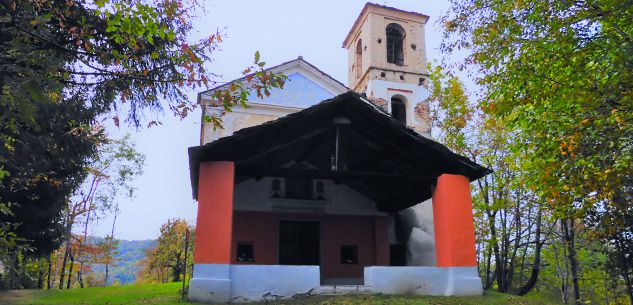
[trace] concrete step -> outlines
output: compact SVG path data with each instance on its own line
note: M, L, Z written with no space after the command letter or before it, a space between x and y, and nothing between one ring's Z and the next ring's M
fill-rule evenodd
M354 294L371 294L372 292L371 286L359 285L323 285L318 288L314 289L311 294L320 295L333 295Z

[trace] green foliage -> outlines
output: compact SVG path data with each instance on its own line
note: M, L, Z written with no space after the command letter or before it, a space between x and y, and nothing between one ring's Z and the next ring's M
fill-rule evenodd
M518 131L513 150L525 156L521 166L531 174L526 177L527 184L550 201L550 207L565 218L577 213L581 216L600 202L611 202L617 188L625 177L630 176L633 165L633 63L633 25L630 21L633 17L632 3L608 0L572 2L504 1L489 5L484 1L453 1L451 13L442 19L448 35L442 49L449 52L459 48L467 48L470 52L468 60L479 70L478 82L484 89L481 107Z
M111 211L116 201L122 198L132 198L134 195L135 188L131 183L137 177L143 174L143 168L145 160L145 155L137 151L135 147L135 143L131 141L129 133L120 139L107 139L103 144L99 146L97 154L89 160L89 165L86 169L88 174L81 188L76 191L74 201L83 205L88 204L88 208L92 210L98 209L102 213L106 213Z
M113 280L117 280L122 284L132 284L135 282L136 276L140 269L139 262L146 257L145 249L150 249L156 247L156 240L129 241L125 240L119 240L116 253L114 257L117 262L111 271Z
M146 250L155 248L157 243L156 240L117 240L116 249L112 251L114 264L110 266L110 271L109 282L105 285L109 285L117 281L123 285L132 284L135 282L136 275L142 267L138 264L146 257ZM90 269L98 278L103 279L105 269L102 263L90 263ZM103 238L92 237L88 239L88 243L106 243ZM104 281L100 281L97 286L102 286Z
M8 254L8 250L18 245L18 240L13 230L14 225L8 222L0 222L0 256L6 257ZM8 204L0 203L0 215L3 215L4 217L8 217L12 216L11 208Z
M251 98L250 91L255 91L257 98L263 98L269 96L271 88L282 88L288 76L264 70L265 62L260 61L260 53L256 50L254 61L252 65L242 71L243 78L233 81L229 84L212 90L211 98L216 101L214 105L222 108L219 115L210 115L205 113L203 119L205 123L212 123L214 129L218 128L222 128L222 116L228 112L231 112L233 107L237 105L247 107L246 102Z
M5 89L4 98L22 106L28 106L30 98L45 101L57 101L67 93L90 92L88 99L91 105L101 113L120 108L125 104L127 112L126 119L136 126L140 125L144 110L159 111L167 107L184 118L196 105L188 101L188 90L205 89L215 84L216 75L206 70L204 65L212 60L212 56L223 39L222 33L217 32L196 41L191 41L192 19L200 6L197 1L165 0L153 4L139 0L114 1L110 0L88 1L67 1L63 0L47 1L28 0L22 1L8 0L1 3L0 17L3 51L0 55L2 70L7 72L0 83ZM264 93L271 87L282 87L285 77L263 70L265 63L260 61L258 52L254 65L258 70L249 76L248 86ZM221 103L229 108L244 101L241 88L233 87L218 91ZM28 117L28 107L23 107L23 116ZM117 126L119 122L118 115L113 118Z
M465 154L469 153L469 149L474 143L466 143L471 137L466 134L473 129L474 108L471 106L466 94L463 83L456 77L447 75L439 65L435 66L429 63L426 70L430 71L429 76L431 94L429 100L433 114L433 127L434 137L452 150L458 153Z
M479 252L480 274L485 289L495 288L500 292L523 295L535 287L539 269L532 266L540 265L540 252L543 245L543 237L541 236L542 214L538 207L538 197L523 188L522 172L517 169L517 158L511 153L509 143L512 139L512 134L495 118L476 109L473 102L469 101L463 83L455 76L449 76L441 67L428 65L431 95L429 99L434 121L433 134L439 141L454 151L467 156L494 171L477 181L473 190L473 203L476 233Z
M89 158L96 153L97 143L102 140L101 133L86 127L92 122L94 113L85 107L80 96L60 103L31 103L34 108L33 119L40 123L35 125L19 120L20 116L13 116L14 121L20 132L13 132L11 126L0 126L0 134L14 139L9 147L0 146L0 161L5 169L12 174L3 179L0 188L0 202L11 203L11 215L0 215L0 221L14 225L10 232L32 244L38 255L46 255L58 247L61 240L62 226L61 211L65 208L69 197L82 181ZM9 118L14 109L8 107L0 109L1 116Z
M166 0L151 3L142 0L52 1L28 0L0 0L0 157L0 204L11 209L10 213L1 213L0 245L5 253L19 237L33 245L36 255L45 256L58 247L72 221L63 226L62 211L66 210L70 194L77 189L87 175L99 175L87 162L98 162L103 152L95 159L97 147L104 141L96 119L114 113L113 120L118 127L120 112L124 113L127 122L138 128L146 111L171 110L182 118L198 105L187 100L189 90L200 90L215 85L217 76L204 68L223 39L222 33L217 32L197 41L191 40L192 18L200 6L196 1ZM216 90L217 98L227 111L234 105L245 104L248 90L255 89L260 97L268 94L268 89L283 86L285 76L266 71L258 52L254 64L245 71L246 83ZM120 168L108 189L132 192L126 185L133 173ZM113 200L114 193L103 192L94 198L104 206ZM206 118L220 125L221 118ZM147 126L158 124L152 120Z
M513 135L509 147L526 187L547 203L541 205L563 228L566 250L577 304L589 290L578 293L582 263L578 259L585 259L574 245L574 236L605 242L611 246L602 250L613 254L618 242L626 241L631 232L625 225L632 197L630 183L633 172L633 6L630 1L598 0L590 1L507 1L453 0L449 13L440 20L446 29L442 50L451 55L463 49L468 55L461 68L472 69L481 91L478 107L494 118ZM630 271L620 273L623 278L629 278ZM629 298L633 298L633 289L629 289ZM631 280L626 280L627 286L631 287ZM592 228L589 235L584 228Z
M143 268L138 275L137 282L154 282L181 281L185 271L185 241L186 231L189 230L190 234L190 238L187 250L186 260L190 265L193 260L193 251L195 240L195 228L187 223L184 219L170 219L167 223L163 224L160 229L160 235L158 239L156 248L147 250L147 257L143 263Z

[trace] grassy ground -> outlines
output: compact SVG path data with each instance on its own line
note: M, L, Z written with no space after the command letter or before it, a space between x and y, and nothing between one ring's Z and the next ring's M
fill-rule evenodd
M172 304L178 304L182 305L185 303L180 301L180 297L179 293L183 283L169 283L167 284L154 284L100 287L64 290L19 290L4 292L0 293L0 304L64 304L159 304L163 305Z
M0 304L112 304L157 304L161 305L176 304L182 305L194 303L181 302L179 294L181 283L171 283L167 284L157 284L118 286L63 290L25 290L0 292ZM362 295L352 296L318 296L268 303L279 305L305 305L309 304L330 305L358 305L362 304L389 305L471 305L480 304L491 305L512 304L533 305L558 304L553 301L539 298L538 296L522 297L512 296L491 292L479 297L445 297L411 296Z

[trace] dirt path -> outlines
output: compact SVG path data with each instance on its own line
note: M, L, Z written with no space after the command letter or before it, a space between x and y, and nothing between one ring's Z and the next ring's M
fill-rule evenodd
M0 291L0 304L26 304L27 300L30 299L33 294L34 290L10 290L6 291Z

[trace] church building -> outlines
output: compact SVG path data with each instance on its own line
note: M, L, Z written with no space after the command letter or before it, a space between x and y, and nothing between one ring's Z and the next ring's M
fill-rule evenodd
M262 99L252 98L245 107L235 107L223 117L224 129L216 129L209 123L202 123L200 145L189 148L190 173L193 196L198 202L193 276L189 286L189 300L205 302L251 302L314 294L363 293L442 295L480 295L483 286L478 276L470 183L491 171L431 140L430 132L424 28L429 16L369 3L364 7L342 44L348 51L348 87L299 57L271 68L275 72L289 76L285 86ZM212 115L222 111L213 105L212 90L198 94L204 114Z

